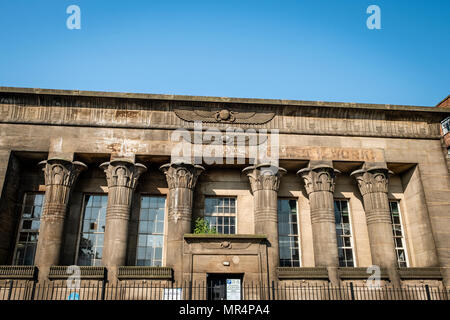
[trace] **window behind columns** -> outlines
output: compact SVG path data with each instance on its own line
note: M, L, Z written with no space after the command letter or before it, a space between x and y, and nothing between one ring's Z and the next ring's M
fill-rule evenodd
M334 203L335 213L336 231L338 251L339 262L339 266L344 267L354 267L355 265L354 261L352 233L350 219L349 206L347 200L335 200Z
M206 221L208 221L210 228L215 228L219 234L236 234L236 198L232 197L205 197L205 212L204 216Z
M399 267L408 267L408 262L405 242L403 230L402 223L401 215L399 207L399 201L389 201L390 209L391 219L393 230L393 234L398 264Z
M104 239L105 225L107 202L107 195L96 195L90 194L84 196L83 205L83 219L78 254L77 264L81 266L102 266L102 255Z
M142 196L141 201L139 221L138 238L136 260L136 266L162 266L164 225L165 205L166 198L161 196Z
M19 231L14 252L13 263L15 265L33 265L36 251L40 225L40 220L44 199L44 193L25 193L21 210L21 217L19 225Z
M293 199L278 199L278 231L279 241L280 263L280 267L299 267L300 265L299 233L298 228L297 201Z

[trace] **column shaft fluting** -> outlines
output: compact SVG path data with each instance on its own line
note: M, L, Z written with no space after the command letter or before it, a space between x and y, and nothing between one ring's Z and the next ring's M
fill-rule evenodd
M167 247L166 266L171 267L180 272L176 272L174 277L176 281L181 281L183 277L182 273L183 267L183 248L184 234L191 232L193 199L193 194L197 180L201 173L205 170L202 166L182 163L168 163L159 168L165 174L169 189L168 200L168 215L167 238Z
M385 167L374 167L369 169L362 169L354 171L351 175L355 177L360 191L363 197L363 200L369 236L372 260L373 264L387 269L391 280L397 285L399 281L396 270L397 266L397 260L393 235L388 196L388 184L390 171Z
M43 281L47 280L50 266L59 264L61 245L63 240L64 224L66 216L67 207L71 191L81 171L87 168L86 164L76 161L71 161L60 159L49 159L39 163L43 168L45 179L45 197L41 220L40 229L37 246L35 263L39 268L39 280Z
M313 238L313 245L315 265L322 267L327 267L329 271L330 280L334 283L338 281L337 276L336 269L339 265L335 220L334 207L334 198L333 194L335 185L335 176L339 171L328 165L317 165L319 166L309 167L300 170L296 173L302 177L309 198L311 219Z
M129 160L120 159L116 159L99 165L105 171L108 185L108 202L107 209L102 262L108 269L108 281L117 281L117 267L126 265L126 257L128 234L128 228L132 198L140 175L148 169L140 163L136 164Z
M276 269L279 265L279 249L278 226L278 193L281 177L286 173L286 169L264 164L244 168L243 172L245 172L249 178L254 200L254 225L256 234L266 234L269 243L267 252L269 281L276 281Z

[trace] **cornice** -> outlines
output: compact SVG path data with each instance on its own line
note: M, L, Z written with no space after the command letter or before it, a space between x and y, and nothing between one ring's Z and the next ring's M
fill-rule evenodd
M330 102L285 100L228 98L100 92L0 87L0 123L36 125L147 129L160 129L173 130L179 128L194 129L194 121L202 121L205 127L216 127L222 129L230 127L277 130L281 133L292 134L354 136L401 138L440 139L440 121L450 115L450 108Z
M414 111L437 112L443 112L450 113L450 110L443 110L441 108L424 106L384 104L359 103L339 102L316 101L300 100L278 99L245 98L205 96L178 95L158 94L135 93L114 92L52 89L14 87L0 87L0 93L10 93L34 95L51 95L102 98L133 99L155 100L178 101L211 102L249 104L257 104L291 106L304 106L321 107L344 108L370 109L385 110Z

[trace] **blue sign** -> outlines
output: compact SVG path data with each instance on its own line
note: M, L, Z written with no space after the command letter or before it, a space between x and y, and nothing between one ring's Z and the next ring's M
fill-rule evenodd
M80 300L80 297L78 293L77 292L73 292L68 296L67 300Z

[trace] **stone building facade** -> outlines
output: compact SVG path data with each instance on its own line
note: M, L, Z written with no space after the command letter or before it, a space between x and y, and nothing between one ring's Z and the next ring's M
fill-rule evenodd
M0 278L5 279L56 281L66 278L66 265L80 265L82 281L128 281L132 280L189 281L204 281L222 276L238 278L247 282L330 282L337 285L350 281L365 282L370 275L366 269L374 265L379 267L382 283L398 286L410 283L425 283L450 287L450 178L448 148L450 141L443 125L450 114L448 98L435 107L181 96L15 88L1 87L0 95ZM223 136L215 143L228 144L227 128L241 128L248 152L253 132L272 140L269 132L278 132L278 166L255 162L247 152L243 157L244 161L174 162L171 156L179 141L173 141L173 133L182 127L193 138L196 121L202 121L203 129L214 128ZM198 217L204 217L219 234L193 234L193 224ZM232 151L224 147L223 158ZM209 144L202 140L201 149Z

